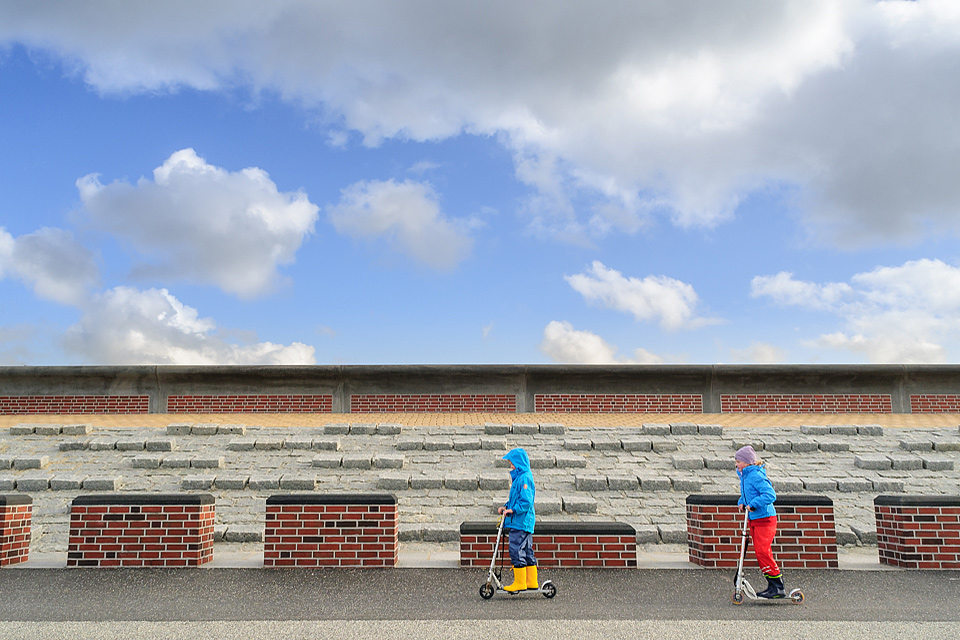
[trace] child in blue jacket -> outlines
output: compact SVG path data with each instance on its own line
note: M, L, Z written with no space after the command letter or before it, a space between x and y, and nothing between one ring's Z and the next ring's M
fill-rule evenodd
M777 528L776 511L773 504L777 497L773 487L767 476L762 462L758 460L755 450L748 445L739 449L734 456L741 487L741 495L738 503L742 510L749 510L749 525L755 556L768 584L767 588L756 595L766 598L781 598L786 597L782 573L773 556L771 547Z
M505 517L504 527L509 529L509 551L514 573L514 582L503 589L510 592L539 588L536 561L532 546L532 537L535 521L535 487L527 453L521 448L514 448L502 457L510 463L512 484L507 502L498 509L498 513Z

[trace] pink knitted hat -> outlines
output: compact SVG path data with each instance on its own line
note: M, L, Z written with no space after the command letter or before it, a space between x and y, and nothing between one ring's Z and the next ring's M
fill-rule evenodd
M757 456L755 451L752 446L748 445L738 449L735 455L735 460L749 464L755 464L757 460Z

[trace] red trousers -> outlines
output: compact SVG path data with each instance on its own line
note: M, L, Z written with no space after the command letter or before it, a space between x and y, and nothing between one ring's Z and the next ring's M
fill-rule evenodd
M773 556L771 548L777 527L777 516L766 517L748 521L755 555L763 574L772 578L780 577L781 571Z

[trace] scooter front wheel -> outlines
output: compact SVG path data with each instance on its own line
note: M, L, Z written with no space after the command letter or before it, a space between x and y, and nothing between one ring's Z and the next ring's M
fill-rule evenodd
M731 595L731 600L734 605L740 605L744 602L744 597L742 593L735 593Z
M550 599L556 596L557 590L555 586L551 581L546 583L541 586L541 591L545 598Z
M790 592L789 596L795 604L801 604L804 600L804 595L802 591L798 589L796 589Z
M495 592L494 588L492 584L488 582L482 585L479 590L479 593L482 598L486 600L492 598Z

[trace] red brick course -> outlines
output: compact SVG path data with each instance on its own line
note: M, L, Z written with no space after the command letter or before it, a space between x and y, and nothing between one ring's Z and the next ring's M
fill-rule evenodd
M57 414L73 415L80 414L148 414L149 395L115 395L111 396L93 395L25 395L23 396L0 396L0 415Z
M516 413L516 396L505 394L360 394L351 396L350 411L356 413L397 413L408 412L431 413L462 412L475 412Z
M960 413L960 394L918 394L910 396L911 408L911 413Z
M213 496L206 494L105 494L76 497L71 506L67 567L196 567L213 560L213 543L215 508Z
M832 500L818 496L780 496L775 504L778 521L778 531L772 547L774 557L782 568L838 568L838 560L834 514ZM688 554L690 562L708 568L736 568L739 558L743 514L737 505L738 495L693 495L686 498L687 520ZM752 550L748 549L744 566L758 567Z
M703 409L702 395L697 394L535 394L535 412L578 413L701 413Z
M721 413L817 413L834 414L857 413L892 413L892 403L891 396L886 394L721 394Z
M960 496L940 496L882 495L876 497L874 501L879 555L880 563L907 569L960 569Z
M399 524L396 498L388 494L289 494L273 496L267 499L264 544L264 566L313 568L326 567L393 567L397 563L399 544Z
M22 563L28 561L31 536L32 512L32 499L27 496L5 495L0 495L0 567Z
M167 400L167 412L172 414L185 413L332 413L333 395L254 394L246 395L170 395Z
M538 566L560 568L637 568L636 532L634 528L623 523L597 522L543 522L536 525L533 537L533 547ZM497 528L493 523L464 522L460 529L460 567L489 567L494 550ZM506 532L502 541L506 567L511 564L506 546Z

